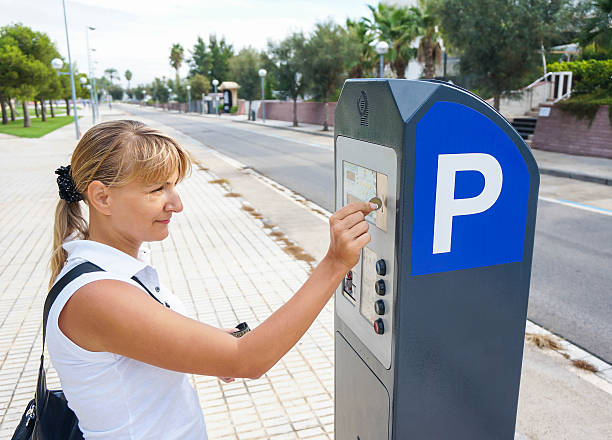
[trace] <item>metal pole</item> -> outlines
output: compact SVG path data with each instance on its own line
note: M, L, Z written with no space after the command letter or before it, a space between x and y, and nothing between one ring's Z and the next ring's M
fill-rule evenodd
M217 87L218 86L214 85L214 97L215 113L218 117L219 115L218 111L217 94Z
M69 70L70 76L73 105L74 119L75 123L76 137L77 141L80 137L80 134L78 126L78 119L76 101L76 97L74 79L69 43L68 31L66 15L65 0L62 0L64 16L66 36L67 42L67 47L69 62Z
M384 60L384 56L382 53L380 56L380 72L379 77L382 78L383 78Z
M96 124L96 114L93 90L92 69L91 58L90 53L89 40L88 36L89 26L86 26L86 40L88 60L89 74L90 98L91 102L92 116L92 124Z
M187 90L188 94L188 107L187 111L188 113L191 112L191 96L190 89Z
M265 105L264 90L265 77L263 75L261 78L261 86L262 106L262 118L264 124L266 121Z

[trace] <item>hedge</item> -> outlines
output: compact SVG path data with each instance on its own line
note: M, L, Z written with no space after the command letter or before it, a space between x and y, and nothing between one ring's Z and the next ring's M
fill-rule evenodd
M549 64L547 67L548 71L572 71L572 94L583 94L612 89L612 60L590 60L555 63Z

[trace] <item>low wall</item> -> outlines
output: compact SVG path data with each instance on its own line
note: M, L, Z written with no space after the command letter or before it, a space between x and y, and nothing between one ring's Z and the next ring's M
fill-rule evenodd
M531 144L533 148L564 153L608 158L612 158L612 128L608 115L609 107L601 105L590 127L588 119L579 120L570 113L564 112L554 105L548 118L539 116Z
M324 104L320 102L297 102L297 115L298 123L303 123L319 125L323 125L324 119ZM265 101L266 119L286 121L293 122L293 101L269 101ZM328 105L328 114L327 121L330 126L334 126L334 114L336 106L336 102L330 102ZM257 111L257 118L262 118L262 106L259 105Z

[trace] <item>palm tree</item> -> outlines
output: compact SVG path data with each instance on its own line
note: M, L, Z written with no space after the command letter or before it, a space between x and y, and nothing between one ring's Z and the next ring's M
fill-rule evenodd
M434 78L435 74L435 64L440 62L442 54L442 50L440 45L437 40L439 36L437 31L438 19L433 10L431 0L418 0L419 7L418 11L419 21L419 30L422 37L417 52L417 60L424 64L423 78Z
M130 82L132 78L132 72L130 70L126 70L124 74L125 77L128 82L128 90L130 90Z
M360 48L359 54L353 65L348 67L348 72L349 78L362 78L366 75L371 74L375 68L377 63L377 56L374 49L374 43L376 36L365 19L354 21L347 17L346 24L346 28L350 37L355 39Z
M112 85L114 77L115 78L118 78L117 74L117 70L114 68L109 68L104 71L106 77L107 75Z
M419 15L418 8L394 5L390 5L382 2L375 7L369 4L368 7L373 15L372 19L364 19L369 25L372 30L378 35L380 39L389 43L391 49L389 57L392 70L398 78L404 78L406 68L410 60L416 56L416 49L410 47L411 42L419 35Z
M182 64L184 57L184 48L179 44L177 43L172 46L169 59L170 59L170 65L175 69L176 73L176 83L178 87L179 81L179 70Z

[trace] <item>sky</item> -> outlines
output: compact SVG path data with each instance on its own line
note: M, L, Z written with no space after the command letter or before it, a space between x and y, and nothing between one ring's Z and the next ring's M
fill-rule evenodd
M317 22L331 19L338 23L344 23L347 17L356 18L370 15L366 4L376 4L377 0L364 1L358 0L227 0L221 1L199 0L176 0L172 1L146 0L66 0L66 7L71 57L81 73L88 71L86 40L86 25L97 28L89 33L89 41L95 61L95 75L100 77L107 68L116 68L125 87L124 71L128 69L133 73L132 86L151 82L154 77L174 77L174 71L169 64L169 55L172 44L180 43L185 50L185 59L189 57L198 35L208 41L208 35L225 36L227 42L233 45L235 51L248 46L265 50L268 40L278 41L294 31L311 32ZM63 56L68 59L62 0L0 0L0 26L16 23L21 23L35 30L47 33ZM181 78L187 75L188 67L185 61L180 71Z

